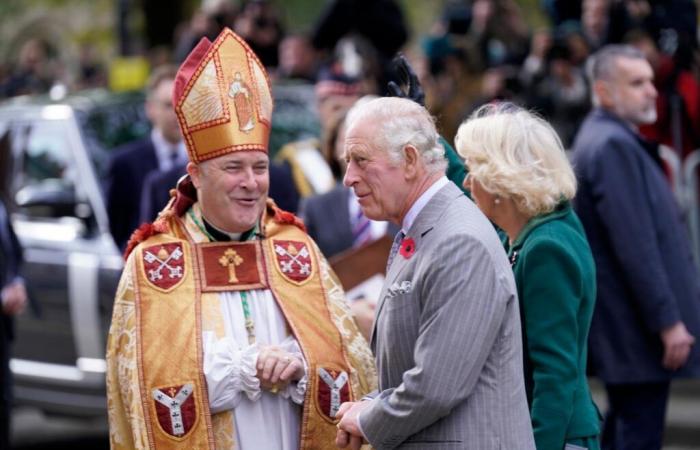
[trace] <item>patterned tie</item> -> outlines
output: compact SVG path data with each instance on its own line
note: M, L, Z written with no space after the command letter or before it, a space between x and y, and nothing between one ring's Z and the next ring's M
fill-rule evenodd
M358 212L355 217L353 229L353 247L359 247L371 240L371 221L363 213L361 208L358 208Z
M405 236L404 232L401 229L395 236L390 252L387 262L386 272L388 273L391 265L395 256L398 251L403 240Z

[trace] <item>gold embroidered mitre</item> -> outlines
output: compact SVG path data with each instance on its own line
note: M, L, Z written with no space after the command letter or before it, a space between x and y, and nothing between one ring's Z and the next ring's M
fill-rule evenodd
M188 56L178 70L173 95L173 102L191 162L199 162L236 151L251 150L268 151L268 145L273 104L269 80L262 64L243 39L226 27L213 43L204 37Z

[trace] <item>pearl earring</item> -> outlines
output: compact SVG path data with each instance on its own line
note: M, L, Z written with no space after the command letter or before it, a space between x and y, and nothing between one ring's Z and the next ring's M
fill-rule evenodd
M495 205L499 205L501 202L501 201L500 197L496 197L494 200Z

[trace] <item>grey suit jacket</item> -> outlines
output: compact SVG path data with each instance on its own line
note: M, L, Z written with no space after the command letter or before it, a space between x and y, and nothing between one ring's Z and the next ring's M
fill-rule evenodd
M453 184L449 183L436 194L419 214L407 235L415 240L416 251L409 259L398 253L391 263L378 305L372 340L379 376L379 392L360 416L361 430L376 449L406 448L425 449L535 449L524 386L520 322L515 282L505 252L491 224L470 200Z

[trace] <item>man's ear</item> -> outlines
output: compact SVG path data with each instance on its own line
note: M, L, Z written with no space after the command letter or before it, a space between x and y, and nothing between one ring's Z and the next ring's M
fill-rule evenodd
M592 87L593 91L599 102L600 106L606 109L611 109L615 106L614 97L612 91L612 87L610 82L606 80L601 79L594 82Z
M200 165L192 162L189 162L186 167L187 172L191 178L193 184L196 189L199 189L201 185L201 181L202 169Z
M406 179L410 179L414 178L418 173L420 165L420 155L417 149L412 145L408 144L403 147L405 170L405 175Z

